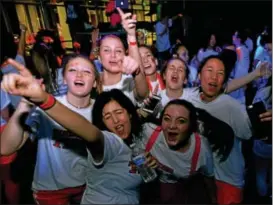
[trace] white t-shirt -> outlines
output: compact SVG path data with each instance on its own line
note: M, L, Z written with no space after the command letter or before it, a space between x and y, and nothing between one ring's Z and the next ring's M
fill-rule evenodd
M167 50L171 48L169 37L169 30L165 33L162 35L158 35L162 33L166 26L159 21L158 21L155 26L156 35L157 37L156 41L156 45L158 52L168 51ZM169 20L168 25L169 28L171 26L171 22Z
M9 97L8 93L7 93L0 88L0 98L1 96L0 100L1 104L0 105L0 111L1 111L7 107L11 102L10 98ZM2 126L6 124L6 122L2 117L2 113L1 115L0 122L0 126Z
M122 91L133 103L134 104L136 104L136 100L134 96L134 92L135 84L134 79L131 75L127 75L123 74L121 80L117 83L113 85L103 85L103 91L109 91L113 89L118 89Z
M250 60L249 51L246 46L245 47L244 45L237 48L236 49L237 55L238 55L237 58L238 59L232 72L232 74L231 74L234 79L240 78L247 75L248 73L249 68L250 64ZM245 105L245 88L240 88L228 94L237 100L243 105ZM238 53L240 53L240 57L238 54Z
M270 109L272 109L272 88L271 86L267 86L258 90L253 100L253 104L254 103L261 101L263 102L267 110ZM256 155L263 158L268 159L272 158L272 144L269 144L265 142L262 140L254 140L253 151Z
M253 40L252 39L248 37L246 41L245 42L246 45L248 50L250 51L248 52L252 52L253 50Z
M87 174L87 187L84 194L82 199L81 204L139 204L139 186L142 182L141 176L136 172L132 171L131 163L132 150L125 144L121 138L114 134L103 130L104 138L104 155L103 159L101 163L94 162L93 158L90 152L88 150L88 154L89 168Z
M161 95L161 104L163 108L167 105L169 101L174 100L175 99L172 99L167 96L166 89L162 91L160 97ZM175 98L178 99L189 99L192 93L191 89L184 88L182 94L179 98Z
M212 49L207 49L203 50L205 49L200 49L197 55L197 58L199 62L201 62L206 58L213 55L217 55L220 54L216 51Z
M163 131L161 131L159 135L150 152L155 158L159 161L160 165L158 169L160 173L159 178L161 182L166 183L176 183L179 179L184 178L188 178L190 175L192 160L195 149L196 140L194 134L191 135L190 140L190 146L188 150L184 153L172 150L168 146L164 136ZM196 166L196 171L201 173L207 176L214 176L213 164L213 160L212 153L209 146L202 136L200 136L201 142L201 146L199 155L198 160ZM149 123L143 126L143 131L144 135L143 140L144 144L146 145L154 131L157 126Z
M270 56L266 50L265 51L264 47L260 46L255 50L254 59L255 60L264 61L268 62L272 64L272 56ZM256 67L257 69L257 66Z
M200 108L205 110L213 116L228 124L233 130L235 135L234 144L230 154L226 161L220 163L218 158L214 152L214 172L216 180L222 181L241 188L244 186L244 166L245 168L244 158L241 149L241 140L246 140L251 138L252 134L251 128L251 124L247 113L245 109L243 110L238 102L234 99L227 95L223 94L217 97L214 101L207 103L203 102L200 98L199 90L193 87L191 97L187 100L192 103L195 107Z
M5 75L5 74L14 73L19 73L18 70L11 65L9 64L5 65L5 66L1 68L1 72ZM21 99L21 96L19 96L8 94L10 98L12 106L15 108L16 108L19 103ZM14 60L19 63L25 66L25 61L23 56L17 54Z
M68 132L63 127L53 120L44 112L37 107L30 115L26 122L31 128L34 135L30 135L37 138L38 144L37 159L32 186L33 190L58 190L71 187L75 187L83 185L86 183L87 157L77 153L80 152L86 152L86 147L81 145L85 143L79 138L75 139L76 136ZM62 104L81 115L91 122L93 102L88 108L78 109L68 103L66 95L55 98ZM69 147L65 144L58 141L55 137L60 137L68 139L74 138L70 143Z
M64 84L63 73L63 68L58 68L56 72L56 81L58 88L58 90L52 94L55 96L61 96L67 94L68 89L67 84Z
M198 74L198 70L197 68L190 65L188 65L189 70L188 83L192 88L193 86L193 84L197 81L198 77L197 78Z

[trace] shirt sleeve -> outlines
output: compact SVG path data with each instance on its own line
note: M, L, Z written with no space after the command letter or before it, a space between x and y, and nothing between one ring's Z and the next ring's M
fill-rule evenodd
M110 161L120 154L122 152L123 148L125 145L121 138L116 135L113 133L106 131L102 131L104 138L104 146L103 159L99 162L94 160L91 153L90 154L91 159L92 163L96 166L101 166L109 161Z

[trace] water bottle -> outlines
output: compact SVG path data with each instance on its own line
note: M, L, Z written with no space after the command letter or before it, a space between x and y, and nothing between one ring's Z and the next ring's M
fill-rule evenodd
M156 171L152 168L145 165L146 158L145 157L145 151L137 146L136 144L132 144L131 148L132 150L132 160L133 162L136 166L141 176L145 183L147 183L153 181L155 178L156 180L157 175Z

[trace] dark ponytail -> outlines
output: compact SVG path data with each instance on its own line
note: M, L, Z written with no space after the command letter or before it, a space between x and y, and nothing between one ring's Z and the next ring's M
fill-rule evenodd
M221 162L225 161L228 157L232 149L234 142L235 135L233 129L226 123L213 116L203 109L197 108L197 118L199 122L198 131L201 134L205 137L206 137L212 149L212 152L215 152L220 159L220 163Z

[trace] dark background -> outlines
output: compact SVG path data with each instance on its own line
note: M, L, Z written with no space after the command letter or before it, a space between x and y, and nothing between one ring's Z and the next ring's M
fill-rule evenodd
M188 17L189 21L188 34L189 37L185 39L183 43L190 49L190 53L195 53L200 48L202 37L209 32L216 32L217 36L217 40L220 45L225 37L225 39L233 34L236 29L250 29L252 38L255 42L257 36L263 29L265 25L269 26L269 30L271 31L272 25L272 1L267 0L255 1L237 1L233 0L227 1L218 1L214 0L210 1L203 0L199 1L191 0L185 0L185 10L183 10L183 0L168 0L163 2L164 11L171 17L180 13Z

